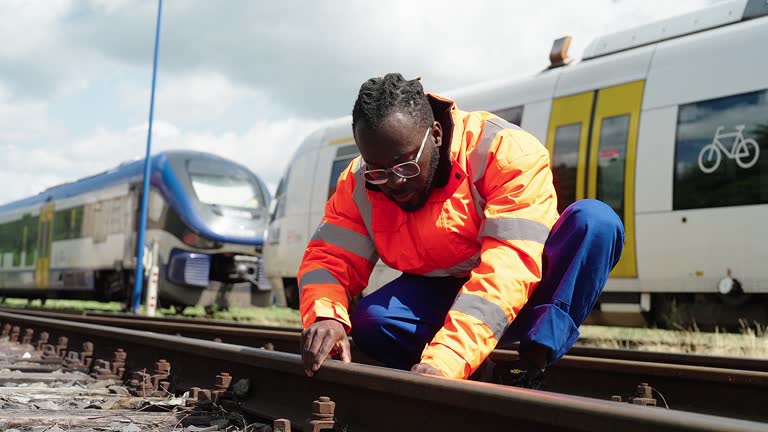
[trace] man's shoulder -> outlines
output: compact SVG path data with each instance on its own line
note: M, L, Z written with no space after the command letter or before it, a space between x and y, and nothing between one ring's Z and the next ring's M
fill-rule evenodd
M492 153L496 159L501 159L509 161L522 157L530 155L538 155L549 152L539 139L518 125L512 123L490 112L482 111L475 111L468 114L480 120L482 131L477 145L478 149ZM481 141L486 140L485 146Z

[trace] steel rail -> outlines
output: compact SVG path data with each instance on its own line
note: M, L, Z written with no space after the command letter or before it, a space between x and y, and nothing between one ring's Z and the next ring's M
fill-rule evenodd
M38 309L24 309L0 307L0 312L12 313L72 320L96 324L115 325L127 328L173 334L212 340L218 338L227 343L252 346L262 346L268 342L273 344L278 351L297 352L300 336L300 329L293 327L278 327L230 321L172 317L144 317L127 314L91 312L67 312ZM733 357L632 350L574 346L568 353L575 356L653 363L659 363L762 372L768 372L768 359ZM505 348L516 350L517 346L513 345Z
M173 364L172 373L177 391L211 384L204 374L226 370L236 378L251 379L250 396L240 404L244 410L268 419L282 417L290 419L294 427L301 428L312 403L320 394L330 396L336 403L336 419L350 430L361 431L486 430L498 428L540 432L557 431L707 431L768 431L768 424L650 407L646 407L547 392L527 390L482 383L423 376L401 371L360 364L345 364L332 359L311 379L304 375L299 355L183 337L17 314L0 313L0 320L22 326L67 335L72 343L90 339L96 346L94 358L105 358L105 354L123 347L128 353L127 368L139 368L161 356Z

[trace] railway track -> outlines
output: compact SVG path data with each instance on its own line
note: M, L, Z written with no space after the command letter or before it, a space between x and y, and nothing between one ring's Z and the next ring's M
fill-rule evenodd
M761 360L723 357L599 349L579 347L548 369L548 377L542 390L605 400L618 395L624 400L631 397L639 383L648 383L656 390L652 397L657 398L659 406L666 404L673 409L766 422L768 415L764 410L764 396L768 386L768 362ZM206 340L218 339L224 342L253 348L270 346L277 351L296 354L299 346L299 333L297 329L279 329L229 322L150 318L96 314L81 315L37 310L18 310L19 314L24 314L30 318L47 316L72 322L78 322L182 336ZM496 350L491 358L499 364L512 363L517 357L514 351ZM357 362L374 363L355 351L352 358Z

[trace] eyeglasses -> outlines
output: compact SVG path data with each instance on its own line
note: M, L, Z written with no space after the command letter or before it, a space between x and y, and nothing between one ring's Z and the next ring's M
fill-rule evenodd
M392 172L402 178L407 179L415 177L420 174L420 168L417 162L421 155L428 136L432 129L430 126L426 132L418 152L414 160L398 164L388 169L373 169L364 171L364 178L369 183L377 185L387 183L389 179L389 173Z

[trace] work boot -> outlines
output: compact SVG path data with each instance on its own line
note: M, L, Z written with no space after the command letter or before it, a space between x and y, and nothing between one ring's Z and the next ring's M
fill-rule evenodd
M527 362L519 361L509 367L505 367L497 366L495 373L500 384L517 387L537 390L542 386L545 376L545 370L530 366Z

